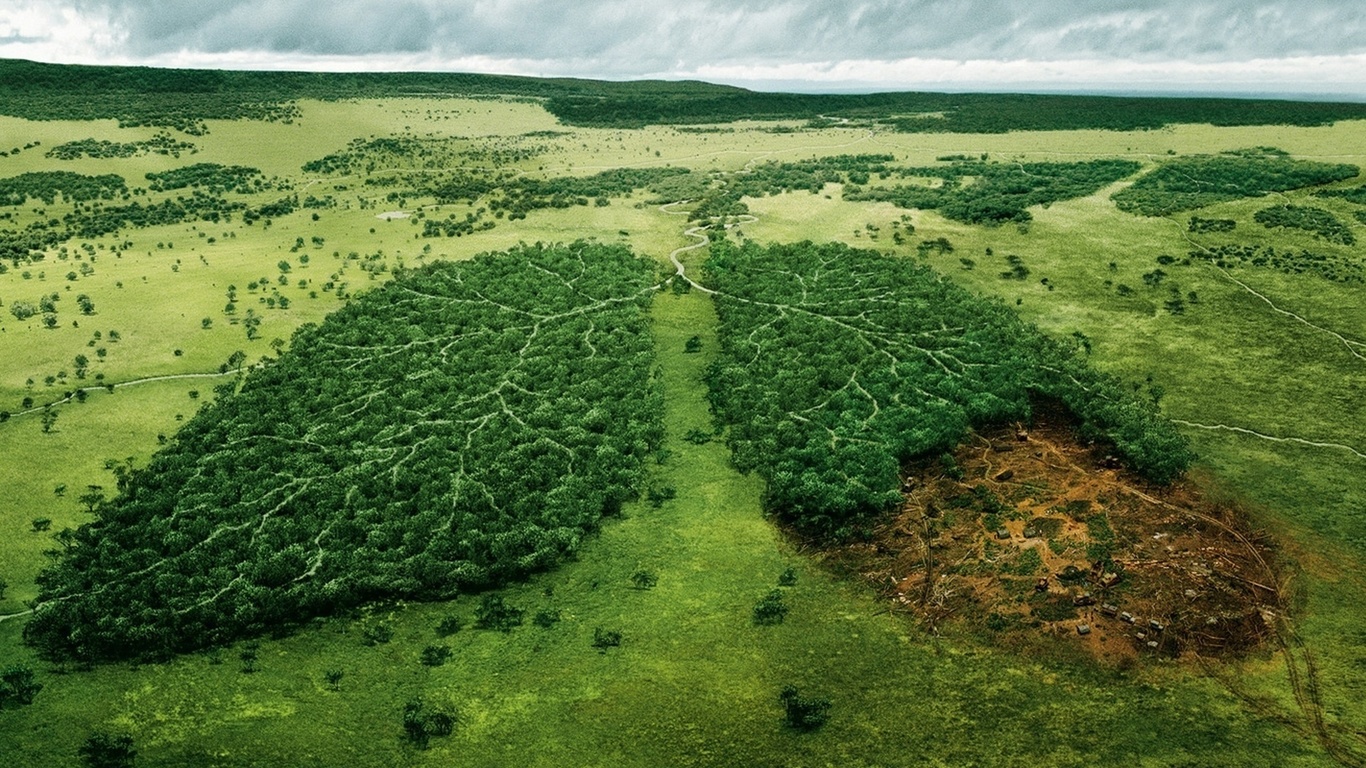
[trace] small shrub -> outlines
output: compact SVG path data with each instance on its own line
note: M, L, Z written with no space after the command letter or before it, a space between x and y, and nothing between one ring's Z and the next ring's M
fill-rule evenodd
M647 492L647 498L653 508L660 508L664 503L675 498L677 494L676 488L670 485L663 486L651 486Z
M333 668L324 671L324 680L331 689L335 690L339 689L339 685L344 676L344 672L339 669Z
M594 637L592 642L592 646L604 654L608 648L620 647L622 640L622 632L614 630L607 630L601 627L597 627L594 631Z
M94 731L89 736L77 751L84 765L90 768L130 768L134 765L137 753L131 736L124 734L115 735L100 731Z
M789 609L784 600L782 592L778 590L773 590L760 599L754 608L752 616L754 624L764 626L780 624L784 621Z
M778 584L781 587L791 587L796 585L798 579L798 575L796 571L793 567L788 567L779 575Z
M642 590L646 590L651 589L657 585L658 580L656 575L649 571L643 570L639 570L631 575L631 581L634 588Z
M523 622L524 611L507 604L500 594L486 594L481 600L480 605L476 608L474 627L481 629L493 629L509 633L515 626L520 626Z
M452 650L449 646L433 644L424 648L421 653L421 662L424 666L437 667L444 665L449 659L452 654Z
M420 749L426 749L432 737L448 737L453 731L456 720L454 716L448 713L439 711L427 711L424 702L420 699L413 699L405 704L402 722L406 738Z
M45 687L40 683L36 682L34 674L31 668L21 665L12 665L5 668L0 674L0 711L12 707L31 705L35 696Z
M689 430L684 436L685 440L694 444L700 445L705 444L711 441L712 436L708 431L695 428Z
M457 615L452 614L446 616L441 619L436 628L436 633L441 637L447 637L460 631L463 627L463 620Z
M387 624L378 624L365 628L362 632L363 642L368 646L374 646L380 644L386 644L391 641L394 633L392 627Z
M550 629L561 620L561 613L559 610L543 609L534 614L533 621L535 625L544 629Z
M778 697L784 708L784 725L798 731L809 732L818 729L828 721L831 704L829 700L824 698L803 698L795 686L787 685L782 690Z

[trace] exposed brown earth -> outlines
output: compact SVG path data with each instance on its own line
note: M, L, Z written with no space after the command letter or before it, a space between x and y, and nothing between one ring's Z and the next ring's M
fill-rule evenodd
M986 633L1009 645L1055 642L1072 644L1105 663L1123 663L1139 656L1202 657L1246 652L1271 639L1283 606L1281 582L1267 538L1251 530L1239 509L1211 500L1189 481L1156 488L1126 470L1101 449L1081 441L1069 416L1060 407L1037 406L1034 425L996 428L976 434L948 459L933 460L907 469L904 478L905 504L877 527L871 540L826 550L826 560L840 568L858 572L876 586L898 611L914 614L930 629L953 626Z

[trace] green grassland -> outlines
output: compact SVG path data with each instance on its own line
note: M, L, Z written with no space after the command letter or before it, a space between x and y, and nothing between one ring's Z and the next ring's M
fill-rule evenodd
M1238 499L1278 539L1298 596L1292 624L1302 647L1202 665L1148 660L1125 670L1098 668L1059 638L1053 655L1026 657L971 636L932 636L878 602L867 587L816 566L763 514L759 478L735 472L722 439L698 444L683 436L713 428L701 374L717 352L715 309L703 293L661 294L652 303L668 457L650 469L651 483L676 489L673 500L632 502L568 563L502 591L529 619L508 633L470 628L480 598L374 605L260 642L252 672L243 672L244 643L155 665L53 666L21 642L22 615L0 621L0 665L31 665L44 687L30 706L0 711L0 756L19 766L69 765L92 729L131 733L142 765L910 765L1351 765L1366 753L1366 633L1362 633L1366 510L1366 319L1359 285L1243 264L1225 269L1187 254L1233 242L1365 261L1366 251L1255 222L1257 210L1283 204L1328 208L1363 242L1353 203L1300 190L1216 204L1193 213L1237 221L1233 232L1191 234L1187 214L1150 218L1120 212L1110 198L1133 178L1085 197L1033 208L1028 225L974 226L890 204L845 202L840 186L743 200L751 213L729 236L760 241L835 240L920 261L971 290L998 297L1054 337L1085 334L1093 367L1138 383L1180 425L1200 455L1194 477L1217 494ZM309 177L300 166L369 136L451 137L460 147L544 145L505 169L531 178L586 176L614 167L684 167L708 172L836 154L889 153L899 165L925 166L950 153L1018 162L1130 158L1150 169L1166 158L1274 145L1296 158L1366 166L1366 121L1311 127L1189 125L1134 132L900 133L762 121L719 126L718 131L565 127L537 104L519 100L393 98L300 102L292 122L206 120L206 135L171 135L196 145L195 155L59 160L43 157L52 146L87 138L134 143L162 131L101 121L0 120L0 149L42 143L0 159L0 178L43 169L122 175L130 187L146 186L145 174L202 162L252 166L307 195L333 195L336 205L252 224L192 222L129 230L69 248L0 275L0 409L14 414L0 426L0 575L8 584L0 615L22 613L57 530L90 520L78 498L95 484L111 494L122 462L144 466L160 442L212 397L221 366L239 349L250 363L276 354L301 324L320 321L351 296L388 280L394 269L532 243L594 238L660 261L685 244L686 217L663 212L647 189L597 205L541 210L459 238L420 238L420 219L378 220L384 211L462 213L470 207L412 198L399 207L360 178ZM421 752L403 739L402 707L414 697L458 715L454 733ZM778 694L787 683L832 702L830 723L811 734L784 728ZM751 611L789 566L797 572L784 623L757 627ZM57 328L11 316L9 305L59 292ZM1313 659L1318 703L1297 701L1287 668L1304 675L1305 659ZM84 385L86 401L63 403L49 433L36 409ZM9 210L23 223L71 210L32 202ZM422 649L439 643L454 651L443 666L422 665ZM620 631L620 647L593 648L595 629ZM446 615L460 616L466 628L442 639L435 629ZM917 244L943 236L954 251L918 255ZM1026 280L1002 279L1013 254L1030 270ZM705 250L683 256L689 275L701 279ZM367 646L367 630L392 627L391 641ZM242 321L248 307L263 319L250 340ZM540 610L560 613L549 629L528 620ZM89 356L87 379L75 378L75 356ZM223 312L229 285L237 286L236 313ZM632 584L640 570L658 578L648 590ZM96 304L93 316L75 309L82 292ZM1166 307L1175 285L1184 303L1179 315ZM893 221L916 229L894 244ZM1142 276L1160 268L1167 274L1154 288ZM699 336L702 353L684 353L689 337ZM51 532L32 531L38 517L51 518ZM206 375L133 384L148 377Z

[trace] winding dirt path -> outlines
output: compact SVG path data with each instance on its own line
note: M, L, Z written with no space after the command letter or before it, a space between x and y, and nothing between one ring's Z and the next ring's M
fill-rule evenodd
M1205 424L1172 418L1171 421L1182 426L1209 431L1225 431L1252 436L1261 439L1274 442L1297 444L1312 447L1337 449L1347 451L1362 459L1366 459L1366 454L1351 446L1344 444L1316 441L1295 437L1281 437L1265 434L1251 429L1221 424Z
M37 406L13 413L12 416L17 417L39 412L53 406L65 404L75 399L78 392L95 392L103 390L107 391L111 387L116 389L143 384L165 381L220 378L237 375L238 371L234 370L229 372L174 374L147 377L121 382L116 382L78 388L63 398L53 401L42 406Z

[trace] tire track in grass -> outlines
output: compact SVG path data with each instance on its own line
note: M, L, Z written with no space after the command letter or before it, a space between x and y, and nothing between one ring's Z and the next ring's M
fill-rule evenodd
M1359 458L1366 459L1366 453L1348 445L1337 443L1315 441L1297 437L1281 437L1265 434L1252 429L1222 424L1205 424L1172 418L1171 421L1182 426L1209 431L1224 431L1242 434L1273 442L1298 444L1311 447L1328 448L1347 451Z

